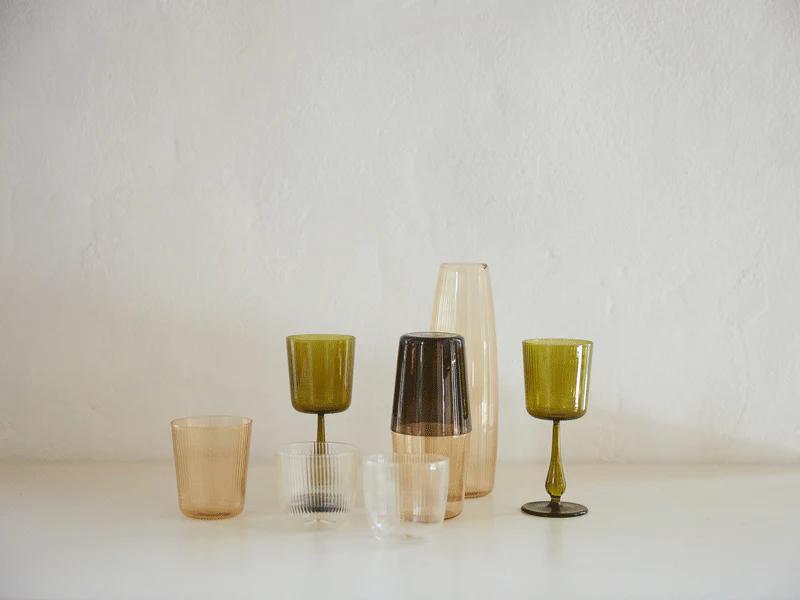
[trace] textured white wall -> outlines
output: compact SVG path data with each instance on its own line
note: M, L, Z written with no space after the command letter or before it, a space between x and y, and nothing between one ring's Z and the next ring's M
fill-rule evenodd
M363 0L346 2L0 2L0 458L169 458L169 418L196 413L238 413L255 417L254 453L269 457L279 442L311 438L315 419L291 411L283 336L293 332L338 331L358 336L353 409L329 419L329 435L374 450L387 449L397 339L402 332L428 328L437 264L444 260L486 260L492 267L497 314L501 400L500 454L503 459L546 458L549 424L529 418L523 408L520 339L535 336L583 336L597 342L589 413L564 430L564 454L572 461L800 461L800 203L800 6L795 2L488 2Z

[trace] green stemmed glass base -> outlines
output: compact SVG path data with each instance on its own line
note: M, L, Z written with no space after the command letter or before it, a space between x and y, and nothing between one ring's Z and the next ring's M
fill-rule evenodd
M569 502L537 501L525 503L521 508L524 513L532 515L553 518L562 518L580 516L588 513L588 508L581 504Z
M550 463L545 485L547 491L551 498L549 501L542 501L528 502L521 507L522 511L531 515L555 518L571 517L584 515L588 512L588 508L581 504L569 502L562 502L561 498L566 489L566 482L561 462L560 447L560 421L556 418L553 422L553 431Z

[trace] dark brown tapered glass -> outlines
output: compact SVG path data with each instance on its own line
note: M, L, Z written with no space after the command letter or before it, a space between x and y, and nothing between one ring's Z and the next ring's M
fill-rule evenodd
M290 387L293 408L300 412L317 414L317 442L325 442L325 430L324 415L343 411L350 407L352 391L355 338L349 335L333 334L304 334L287 336L286 340Z
M532 515L550 517L571 517L585 514L589 511L584 505L560 500L566 489L566 482L561 462L559 434L561 421L579 418L585 414L587 406L593 345L591 341L574 339L530 339L522 342L526 401L527 412L535 418L553 420L551 458L545 485L551 500L530 502L522 505L522 511Z
M450 459L447 505L445 515L446 520L460 514L463 508L465 485L465 460L471 425L465 364L464 337L449 333L423 332L403 335L400 339L398 355L393 410L391 426L394 452L398 454L434 454L446 456Z

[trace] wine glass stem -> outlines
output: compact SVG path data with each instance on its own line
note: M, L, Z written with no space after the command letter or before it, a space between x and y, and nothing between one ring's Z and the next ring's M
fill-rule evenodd
M317 443L325 443L325 432L324 413L317 413Z
M551 503L558 504L566 488L566 482L560 456L560 447L559 436L560 424L559 420L554 420L553 425L551 456L549 468L546 481L546 490L551 498Z

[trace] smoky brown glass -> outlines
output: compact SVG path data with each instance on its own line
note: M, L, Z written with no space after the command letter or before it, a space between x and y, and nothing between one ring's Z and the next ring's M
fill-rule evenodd
M252 423L252 419L236 416L197 416L175 419L171 423L179 505L181 512L188 517L199 519L223 519L233 517L241 513L244 507L247 474Z
M430 454L441 455L449 459L448 494L445 519L456 517L462 512L465 493L465 465L471 425L465 363L464 338L457 334L436 332L422 332L402 335L399 344L393 410L391 426L394 452L398 454Z

